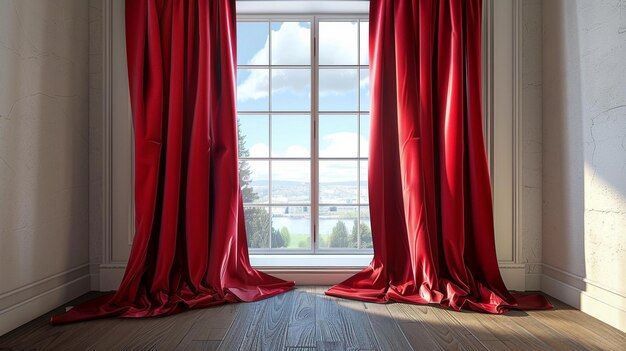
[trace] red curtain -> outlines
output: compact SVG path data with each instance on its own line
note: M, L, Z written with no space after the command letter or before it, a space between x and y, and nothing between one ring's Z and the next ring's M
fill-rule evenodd
M369 191L374 257L369 267L327 291L329 295L379 302L437 303L458 310L462 308L500 314L509 309L542 309L552 307L541 295L511 295L502 281L496 256L490 183L482 127L481 94L481 0L370 0L371 117L371 134L369 164Z
M54 324L109 316L142 317L173 314L185 309L206 307L227 302L258 300L292 289L294 283L281 280L253 269L249 262L238 173L235 97L236 20L234 0L126 0L126 29L130 90L135 138L135 212L136 233L124 278L117 292L76 307L63 315L51 318Z

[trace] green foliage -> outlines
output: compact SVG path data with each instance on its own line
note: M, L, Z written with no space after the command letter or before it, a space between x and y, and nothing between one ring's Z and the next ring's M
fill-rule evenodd
M334 228L333 226L330 238L330 247L335 248L343 248L347 247L348 243L348 231L346 226L343 221L338 221Z
M272 235L271 240L272 238L271 247L274 248L279 248L286 247L286 245L284 241L280 231L278 229L272 228Z
M360 248L372 248L372 241L371 228L367 224L363 223L359 223L355 218L353 227L350 235L348 239L348 247L355 248L359 247L358 238L358 228L360 229L361 237Z
M289 246L290 242L290 235L289 231L287 227L283 226L280 231L280 234L283 240L284 246L287 247Z
M269 248L269 234L271 222L269 213L264 208L244 208L244 213L246 228L248 246L252 248Z

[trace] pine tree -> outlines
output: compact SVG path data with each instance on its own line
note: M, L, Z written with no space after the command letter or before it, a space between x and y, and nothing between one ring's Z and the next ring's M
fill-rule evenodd
M330 248L346 248L348 245L348 231L346 226L343 221L338 221L336 225L333 227L332 232L330 238Z
M269 248L269 240L271 221L269 214L264 208L256 207L245 207L244 212L245 223L248 245L251 248ZM251 179L252 173L250 166L246 160L241 160L242 157L249 157L249 150L246 146L246 136L242 133L238 131L238 154L240 159L239 164L239 179L242 195L243 203L251 203L259 198L251 184ZM241 124L239 119L237 119L237 130L241 131Z

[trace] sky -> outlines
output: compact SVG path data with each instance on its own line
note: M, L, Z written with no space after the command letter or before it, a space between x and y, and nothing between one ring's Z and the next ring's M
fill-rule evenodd
M298 65L299 67L273 68L270 78L268 68L239 69L237 81L237 106L239 111L268 111L270 103L269 85L271 77L271 105L273 111L288 111L297 113L286 115L271 115L271 132L268 112L252 115L238 115L241 125L240 133L246 135L246 146L250 152L250 157L282 157L309 158L311 153L310 126L310 93L311 87L310 22L271 22L271 65ZM323 111L369 111L369 70L353 68L319 68L319 95L320 115L319 119L320 157L367 157L369 133L369 116L365 114L324 114ZM361 43L359 51L358 22L319 22L319 65L367 65L367 22L361 24ZM238 44L237 55L239 65L268 65L270 58L269 26L267 22L238 22L237 27ZM358 169L355 161L320 161L320 182L333 182L355 180ZM272 162L272 179L310 182L310 160ZM268 179L267 162L249 162L255 179ZM358 128L359 120L361 125L360 134ZM270 148L270 131L272 139Z

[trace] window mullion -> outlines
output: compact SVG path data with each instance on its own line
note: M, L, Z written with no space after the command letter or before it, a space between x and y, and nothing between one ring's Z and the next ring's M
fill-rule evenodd
M312 226L311 233L311 245L313 253L317 253L319 246L319 208L318 204L319 198L319 186L318 182L319 176L319 161L318 153L319 145L317 128L318 129L318 57L317 53L318 23L317 16L313 16L311 20L311 50L310 54L311 66L311 97L312 101L311 106L311 131L312 135L311 142L311 196L311 222Z

